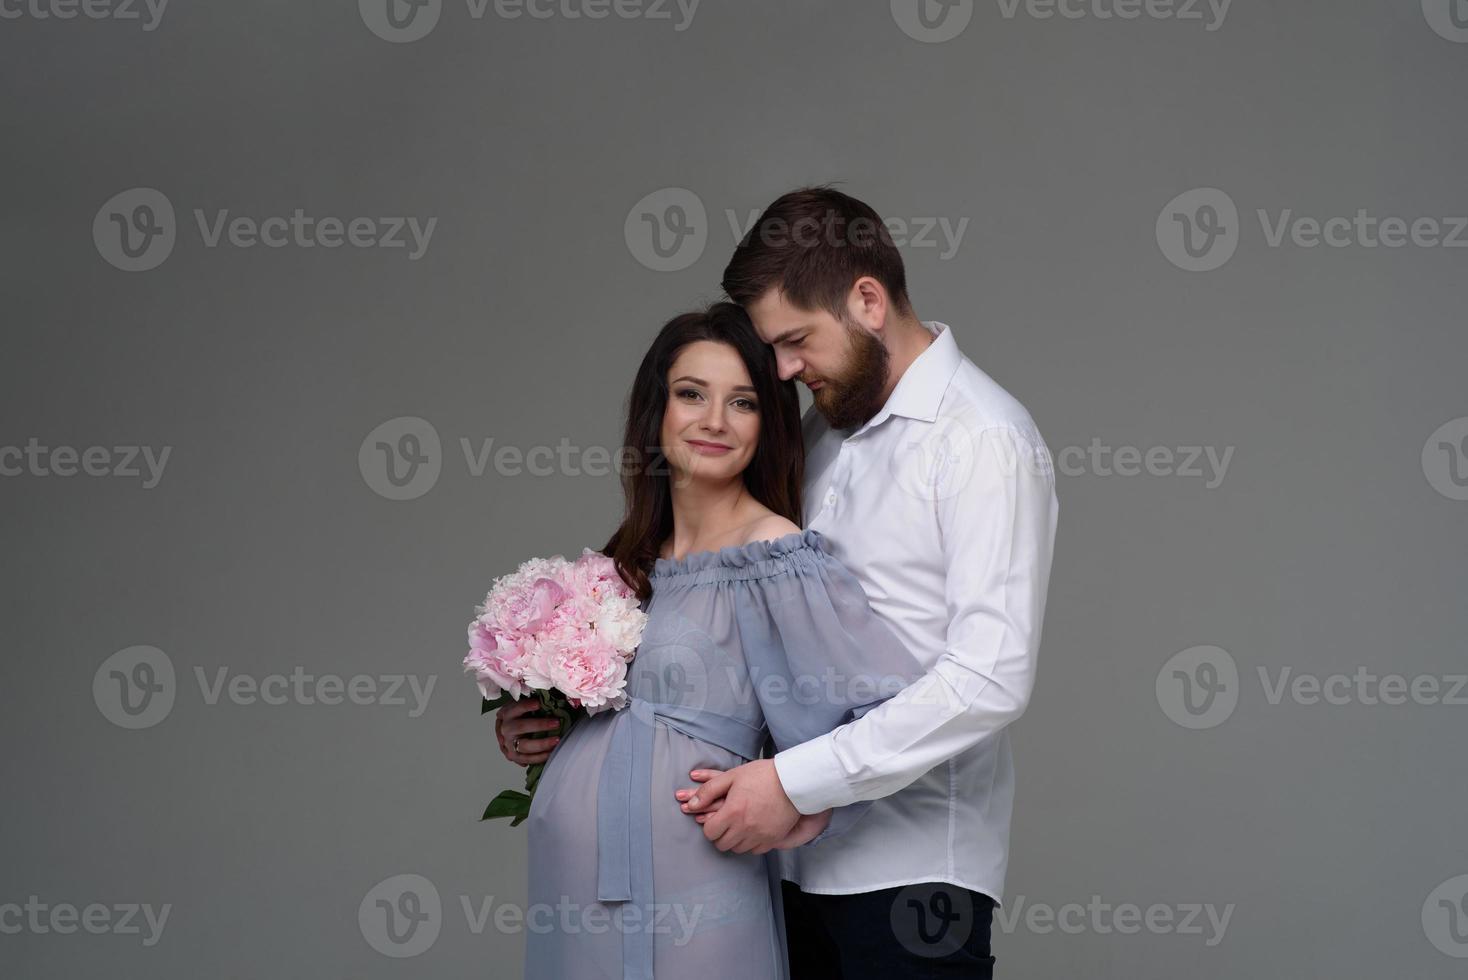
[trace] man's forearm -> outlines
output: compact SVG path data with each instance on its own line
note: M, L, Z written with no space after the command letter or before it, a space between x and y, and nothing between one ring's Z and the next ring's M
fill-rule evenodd
M1010 693L990 679L967 696L946 679L940 665L894 697L846 726L776 754L774 763L786 794L799 812L809 815L831 807L844 808L859 802L879 799L905 788L927 771L995 734L1024 713L1030 687ZM981 682L970 673L967 683L976 688ZM902 745L900 752L883 745Z

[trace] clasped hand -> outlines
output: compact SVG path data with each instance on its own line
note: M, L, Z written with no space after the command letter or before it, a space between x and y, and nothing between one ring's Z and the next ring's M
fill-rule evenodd
M726 852L764 854L772 850L794 848L809 842L826 829L831 817L831 809L809 815L801 814L787 796L781 784L773 760L759 759L730 770L703 769L691 770L690 777L701 786L676 790L675 795L682 805L681 809L702 825L704 836L720 850Z

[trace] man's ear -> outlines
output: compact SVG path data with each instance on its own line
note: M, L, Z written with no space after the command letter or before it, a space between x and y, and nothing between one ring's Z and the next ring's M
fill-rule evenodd
M849 293L847 302L848 312L855 322L880 338L885 327L890 305L886 290L878 280L870 276L862 276L856 280Z

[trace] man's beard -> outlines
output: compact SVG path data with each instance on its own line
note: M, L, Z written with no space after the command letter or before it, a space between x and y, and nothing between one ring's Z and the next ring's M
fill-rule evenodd
M821 388L812 392L813 403L833 429L853 429L860 426L877 414L883 403L882 392L886 385L890 355L881 342L870 333L853 323L846 322L851 349L847 366L839 378L826 378Z

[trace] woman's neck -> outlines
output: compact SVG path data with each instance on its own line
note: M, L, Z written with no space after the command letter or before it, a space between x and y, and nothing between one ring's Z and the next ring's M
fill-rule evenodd
M664 557L681 557L693 552L712 550L740 542L730 540L745 526L762 514L764 510L750 494L741 479L712 484L685 476L683 485L678 485L679 479L675 474L671 491L673 531Z

